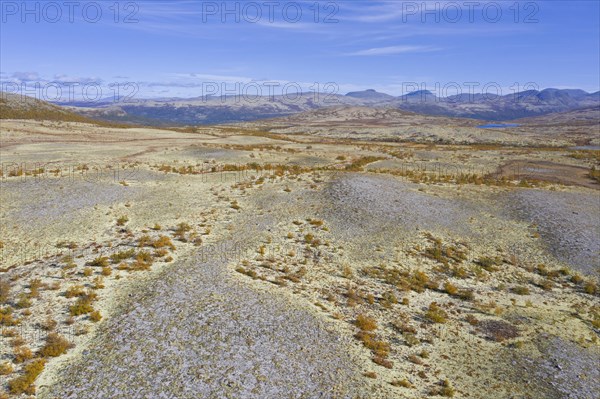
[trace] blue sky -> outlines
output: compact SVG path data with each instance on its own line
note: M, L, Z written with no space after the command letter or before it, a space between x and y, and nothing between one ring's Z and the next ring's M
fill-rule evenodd
M478 7L467 1L320 1L316 13L315 1L230 2L182 1L121 1L116 15L113 1L79 2L71 9L62 2L29 2L26 11L21 3L1 0L0 71L4 89L16 90L14 84L77 82L73 91L77 97L84 84L101 86L104 96L111 95L108 85L120 84L122 90L140 97L199 96L215 89L212 82L222 89L256 92L280 94L284 87L342 93L370 88L396 95L415 90L415 84L441 95L472 91L481 92L485 86L499 88L506 94L518 89L535 87L580 88L591 92L600 90L600 1L479 1ZM123 86L128 82L134 82L135 88Z

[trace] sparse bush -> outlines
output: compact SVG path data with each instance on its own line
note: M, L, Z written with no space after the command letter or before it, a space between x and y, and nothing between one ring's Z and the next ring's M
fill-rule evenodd
M355 324L358 328L364 331L372 331L377 329L377 324L376 320L372 318L362 314L359 314L356 319Z
M514 286L512 290L515 294L520 295L529 295L530 293L530 291L528 287L522 286L516 286L515 288Z
M41 348L39 352L40 356L45 357L57 357L67 352L67 350L74 346L73 344L63 337L56 333L51 333L47 336L45 345Z
M92 288L97 290L105 288L104 281L102 277L100 276L95 276L97 277L93 280L93 284Z
M450 282L447 281L444 285L444 291L450 295L456 295L458 292L458 288Z
M419 365L422 365L423 363L423 361L417 355L413 354L411 354L408 358L408 360L412 363Z
M353 276L353 272L351 268L347 265L345 265L342 270L342 276L347 279L351 279Z
M117 264L124 260L131 258L135 255L135 249L131 248L132 249L116 252L118 253L111 254L110 259L113 264ZM103 267L108 267L108 265L103 265Z
M185 241L185 234L190 231L192 230L192 228L188 223L182 222L177 225L174 234L175 237L182 241Z
M89 317L92 322L97 322L101 320L102 318L101 314L99 311L95 310L90 313Z
M58 323L53 318L49 317L45 320L45 321L41 323L42 330L43 329L47 331L51 331L55 329Z
M12 314L13 311L12 308L7 306L8 307L0 308L0 325L8 327L15 326L19 324L19 320L13 317Z
M84 297L80 297L76 302L76 303L70 306L69 310L71 315L74 316L78 316L92 312L94 310L90 300L89 299Z
M466 320L469 324L475 326L476 324L477 326L479 322L477 318L471 314L470 314L466 316Z
M0 364L0 375L6 375L11 374L14 370L14 369L11 363L7 362L3 362L5 363Z
M160 248L167 247L172 250L175 250L176 248L169 237L162 235L152 243L152 246L156 249Z
M30 294L29 292L29 297L32 298L38 298L39 296L39 291L40 289L43 285L41 281L42 280L35 278L37 279L32 279L29 284Z
M587 294L591 295L595 295L598 291L598 287L597 287L596 283L592 282L593 281L588 281L584 286L584 290Z
M498 270L497 266L500 266L502 263L502 258L500 257L493 257L483 256L485 257L480 257L475 263L482 267L484 269L489 272L493 272Z
M395 380L391 382L391 385L397 387L409 388L413 388L413 384L411 384L407 379L404 379L400 380Z
M110 276L112 274L112 270L111 267L107 266L102 268L101 273L102 276Z
M18 364L23 363L33 358L33 353L28 347L22 346L20 346L15 348L13 353L14 357L14 362Z
M375 356L372 360L374 363L386 368L391 369L393 368L393 362L384 358L377 356Z
M407 345L407 346L412 347L420 344L421 343L419 339L417 337L415 333L410 333L406 332L408 333L403 333L403 337Z
M109 258L105 256L101 256L97 258L96 258L88 263L89 266L101 267L105 267L109 265Z
M116 222L117 226L124 226L129 220L127 216L120 216L117 220Z
M18 395L25 393L29 394L33 394L35 391L33 384L37 378L43 370L45 365L45 359L36 359L24 367L24 374L8 382L9 391L11 394Z
M138 240L138 247L142 248L140 247L150 246L153 244L153 240L151 236L147 235L142 235ZM121 260L123 259L118 259Z
M70 287L66 290L65 295L66 298L70 298L82 296L85 294L84 287L81 285L75 285Z
M554 284L551 280L547 279L544 279L539 285L543 290L548 291L552 290L553 286L554 288Z
M427 312L425 315L427 319L434 323L446 323L448 315L447 314L444 310L440 308L438 304L436 302L432 302L429 307Z
M394 305L398 303L398 300L396 296L393 292L389 291L385 293L384 293L382 297L382 303L381 301L382 306L389 309L390 308Z
M29 308L32 304L31 300L27 294L23 293L21 293L18 298L19 298L15 306L19 309L24 309Z
M579 284L583 282L584 281L583 277L579 274L574 274L571 278L571 282L575 284Z
M154 257L159 258L165 257L168 253L169 253L167 249L163 248L159 249L157 249L153 254Z
M10 293L11 287L10 283L8 281L2 280L0 278L0 304L3 304L7 303L10 297Z
M19 334L12 339L10 343L12 347L16 347L24 345L26 342Z
M376 339L375 334L367 331L362 330L354 336L361 341L366 348L370 349L375 356L382 358L387 358L389 354L390 349L390 345L386 342Z
M437 395L445 397L454 397L455 393L455 389L451 386L450 382L446 379L440 383L438 387L434 388L431 393L433 395Z
M458 297L463 300L468 301L470 301L474 299L474 292L471 290L466 289L462 290L458 290L460 291L457 293L457 297Z
M89 267L85 267L83 271L83 276L88 277L90 277L93 273L93 269Z

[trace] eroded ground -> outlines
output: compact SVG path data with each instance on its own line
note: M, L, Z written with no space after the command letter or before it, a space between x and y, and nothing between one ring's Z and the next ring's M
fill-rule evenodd
M229 127L190 130L120 129L59 122L1 121L2 183L0 187L2 228L0 376L4 396L75 397L387 398L456 397L487 398L594 398L598 385L600 306L598 298L600 193L598 183L588 176L597 165L599 152L569 149L369 142L333 139L325 141L302 135L284 136ZM528 165L528 176L513 172L516 165ZM563 176L545 172L549 165Z

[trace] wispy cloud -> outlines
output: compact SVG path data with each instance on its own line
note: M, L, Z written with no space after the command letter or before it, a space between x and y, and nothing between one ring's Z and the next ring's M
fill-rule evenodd
M22 82L38 81L41 79L39 74L36 72L16 72L12 74L13 78L18 80Z
M270 21L267 20L263 21L257 21L256 25L278 29L293 30L314 31L318 29L320 25L313 23L306 23L298 22L294 23L288 22L282 21L284 22Z
M345 55L352 56L377 56L398 54L430 52L442 50L440 48L431 46L403 45L399 45L397 46L380 47L361 50L354 52L348 53Z

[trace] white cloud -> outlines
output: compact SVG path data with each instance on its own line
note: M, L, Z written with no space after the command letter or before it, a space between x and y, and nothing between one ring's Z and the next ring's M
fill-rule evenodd
M427 52L438 51L441 49L430 46L406 45L399 45L397 46L380 47L361 50L354 52L345 54L351 56L376 56L398 54Z

